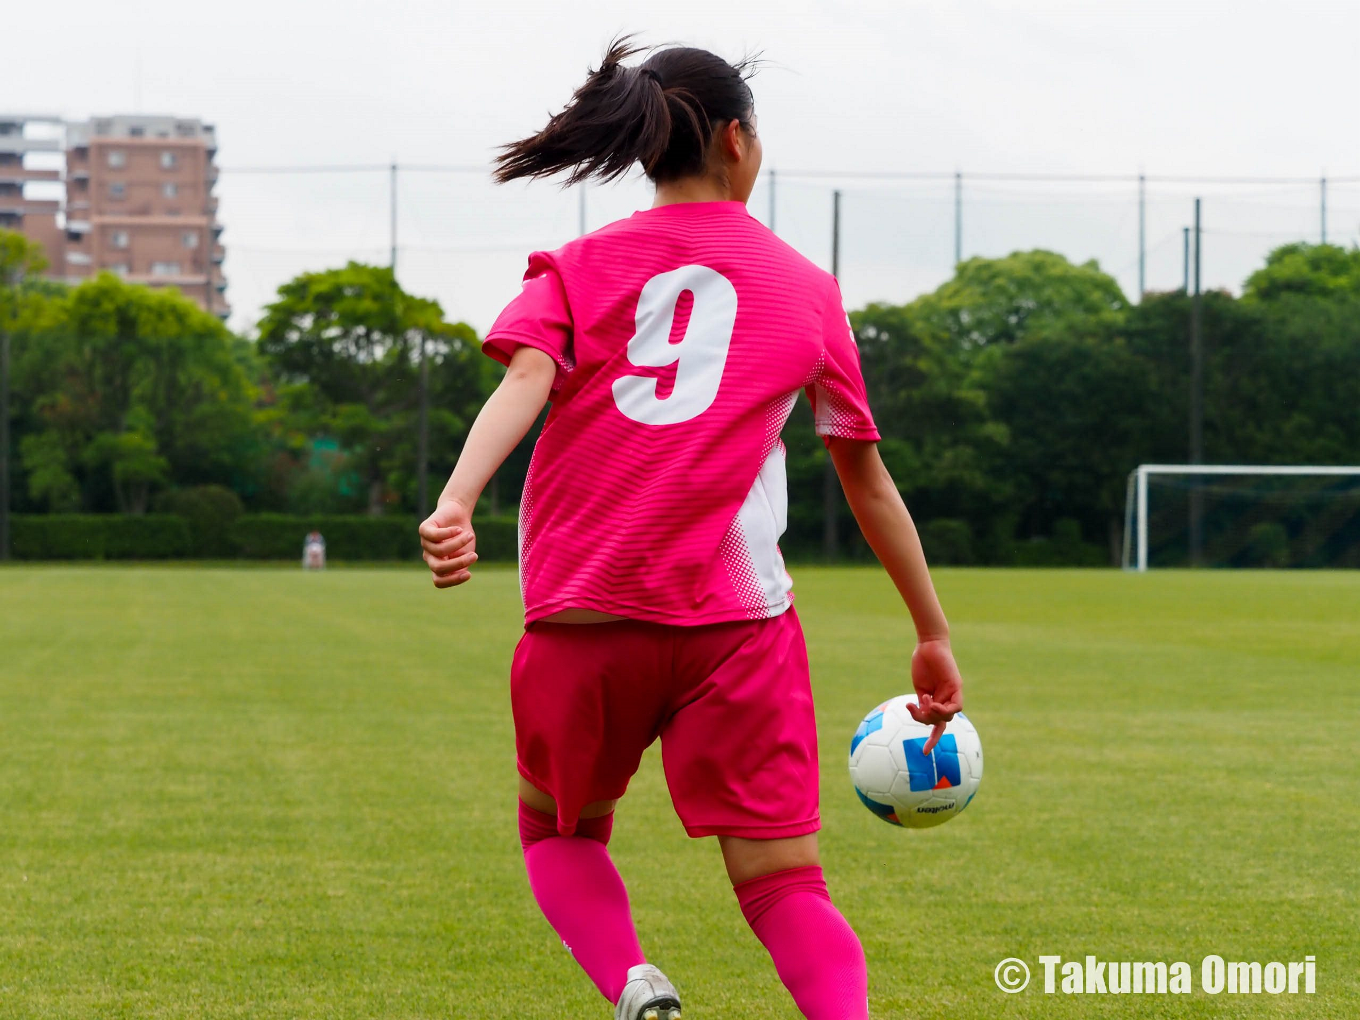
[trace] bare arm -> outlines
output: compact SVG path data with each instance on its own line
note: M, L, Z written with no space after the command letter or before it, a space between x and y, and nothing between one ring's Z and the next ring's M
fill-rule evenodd
M471 514L481 493L498 468L528 432L549 397L557 366L548 354L533 348L519 347L512 356L507 373L478 414L451 477L441 493L436 510L419 527L424 559L430 567L437 589L460 585L472 577L468 568L477 560Z
M919 641L912 659L912 676L919 703L910 709L917 721L935 726L925 749L927 754L944 731L945 725L962 707L962 681L950 647L948 623L935 591L915 525L873 442L832 438L828 449L848 502L864 536L899 591L914 621Z

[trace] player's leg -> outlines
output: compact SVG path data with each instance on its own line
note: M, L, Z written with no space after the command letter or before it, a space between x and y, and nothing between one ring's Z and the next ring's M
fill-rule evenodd
M812 1020L862 1020L867 1017L867 970L863 951L856 934L829 898L819 859L816 833L792 838L761 840L719 835L726 866L745 919L772 957L781 980L804 1015Z
M813 832L806 835L779 839L753 839L724 835L718 836L728 876L734 888L748 881L767 875L798 868L821 866L817 834Z
M573 957L612 1005L621 997L630 969L645 962L632 918L627 891L606 849L612 829L614 800L597 802L583 808L572 836L559 835L556 802L520 776L519 830L530 887L544 916Z
M689 667L697 678L661 732L666 770L676 807L690 836L717 835L744 916L771 956L780 977L804 1015L812 1020L867 1020L867 974L863 950L851 927L831 902L821 870L816 833L819 828L817 745L806 651L797 617L790 611L783 616L754 624L701 628L685 644Z
M647 688L646 678L635 675L649 653L644 631L624 625L549 625L531 627L516 650L511 689L519 770L519 829L531 890L546 919L578 963L612 1005L634 987L645 961L632 919L627 891L607 850L616 803L655 732L661 710L625 693ZM631 657L633 677L622 677Z

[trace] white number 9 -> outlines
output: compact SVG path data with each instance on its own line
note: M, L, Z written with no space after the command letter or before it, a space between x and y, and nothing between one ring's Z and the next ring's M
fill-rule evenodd
M627 374L615 380L611 389L618 409L628 418L647 425L677 424L697 417L711 406L719 389L735 323L738 297L732 283L714 269L699 265L689 265L651 277L641 290L635 317L636 332L627 345L628 359L637 367L663 368L676 364L675 384L669 397L658 399L656 377ZM673 344L669 342L677 304L684 290L692 294L693 306L682 340Z

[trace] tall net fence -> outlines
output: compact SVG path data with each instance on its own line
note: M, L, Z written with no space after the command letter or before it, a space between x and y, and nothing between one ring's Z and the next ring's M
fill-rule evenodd
M1051 249L1078 263L1094 259L1117 279L1127 296L1182 287L1188 267L1186 237L1196 196L1203 198L1202 284L1237 292L1271 249L1288 242L1323 240L1347 246L1360 243L1360 178L1174 178L1132 174L1101 176L947 174L878 176L776 170L764 173L750 202L750 211L818 265L832 267L832 193L841 192L839 275L846 301L852 309L873 301L904 303L951 278L957 257L995 257L1033 248ZM405 288L440 300L448 314L483 331L517 288L528 251L551 248L650 204L650 186L642 179L564 190L550 183L492 185L484 167L377 165L344 167L224 167L219 184L234 327L248 332L280 283L303 271L326 268L352 259L385 265L394 255Z

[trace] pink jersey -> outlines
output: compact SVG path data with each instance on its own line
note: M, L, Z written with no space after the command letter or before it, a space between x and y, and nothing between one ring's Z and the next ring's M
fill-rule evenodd
M779 436L801 388L808 391L819 435L876 441L880 438L869 411L856 347L835 279L782 242L736 201L674 204L641 211L551 251L531 254L521 294L504 310L484 340L484 352L505 363L519 345L543 350L558 363L551 410L534 450L520 508L520 578L527 623L573 607L659 623L693 625L778 616L792 604L791 584L777 543L786 526L787 497L783 446Z

